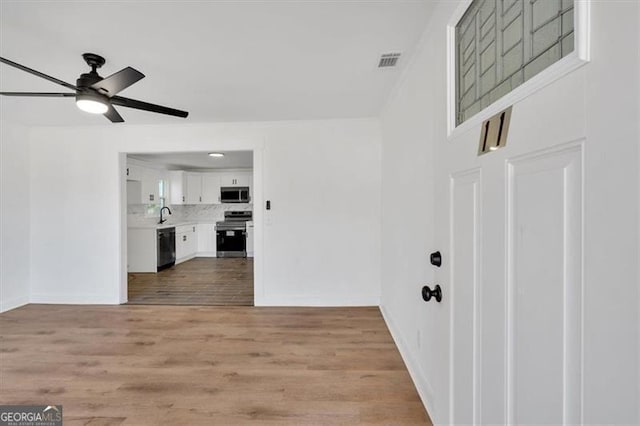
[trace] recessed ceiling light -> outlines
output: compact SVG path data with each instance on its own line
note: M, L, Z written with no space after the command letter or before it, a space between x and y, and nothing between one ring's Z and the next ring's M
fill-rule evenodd
M218 157L216 158L224 157L224 154L222 153L216 152L212 152L207 154L211 157Z

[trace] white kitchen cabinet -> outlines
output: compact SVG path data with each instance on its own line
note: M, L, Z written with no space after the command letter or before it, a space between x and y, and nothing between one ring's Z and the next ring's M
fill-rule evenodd
M154 168L141 166L136 164L128 163L126 168L127 190L127 198L128 204L155 204L159 203L159 181L164 178L163 171Z
M187 186L186 177L184 171L169 171L170 181L170 199L169 203L173 205L182 205L186 204Z
M249 186L251 172L227 172L220 174L221 183L219 184L223 187L245 187Z
M195 257L197 249L197 240L196 225L184 225L176 227L176 239L175 243L176 247L176 264L180 263Z
M254 257L254 225L252 221L246 223L246 247L247 257Z
M202 173L202 187L201 198L203 204L220 204L220 174L216 173Z
M136 205L141 204L142 198L142 182L138 180L126 180L127 202L128 205Z
M187 192L186 199L186 203L191 205L196 204L202 204L202 173L186 173L186 186Z
M141 181L142 179L142 169L140 166L133 164L127 164L125 172L126 178L127 180L136 181Z
M253 203L253 172L249 172L249 199L250 203Z
M197 241L197 256L202 257L216 257L216 232L215 223L204 223L196 225Z
M251 198L253 197L252 184L253 175L251 171L245 172L211 172L203 173L179 171L170 171L171 189L171 204L175 205L190 204L220 204L220 189L222 186L233 187L249 187L249 194Z
M129 228L127 232L127 270L132 273L136 272L141 273L157 273L157 232L155 228Z
M143 204L159 204L159 181L161 177L159 170L150 168L143 168L142 171L141 200Z

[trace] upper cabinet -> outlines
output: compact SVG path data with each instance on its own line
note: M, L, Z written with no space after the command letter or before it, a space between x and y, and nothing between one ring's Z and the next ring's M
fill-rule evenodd
M185 174L187 174L183 171L169 171L170 181L170 198L169 203L173 205L180 205L187 204L187 184Z
M128 180L137 181L141 181L142 177L142 169L140 166L133 164L127 164L126 169L126 179Z
M166 204L176 205L221 204L221 187L249 187L249 200L253 199L253 171L193 172L187 171L171 171L145 166L136 161L128 161L125 171L127 183L127 198L128 204L160 204L163 197Z
M230 172L198 172L170 171L170 192L171 196L170 203L174 205L179 205L186 204L190 205L205 204L220 204L220 187L248 187L252 196L252 171Z
M221 182L220 175L216 173L202 173L202 203L207 204L220 204L220 192Z
M253 174L250 172L225 172L220 174L220 187L248 187L250 184L250 176Z
M156 169L148 169L144 168L142 172L142 186L142 204L155 204L159 203L159 182L162 177L160 171Z
M167 181L166 171L148 167L141 166L137 164L128 163L125 171L127 183L127 200L128 204L156 204L160 202L160 180Z
M202 173L185 173L186 179L186 204L202 204Z

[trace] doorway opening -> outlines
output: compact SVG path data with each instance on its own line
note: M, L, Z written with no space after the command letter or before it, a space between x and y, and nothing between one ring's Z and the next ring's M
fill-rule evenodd
M183 153L131 153L126 155L126 205L127 263L127 300L129 304L254 306L254 151L241 151L191 152Z

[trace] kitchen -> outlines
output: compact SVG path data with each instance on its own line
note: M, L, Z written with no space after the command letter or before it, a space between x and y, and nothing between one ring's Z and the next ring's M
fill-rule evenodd
M127 198L127 246L128 304L226 305L253 305L253 158L253 151L230 151L162 154L131 154L127 156L126 178Z

